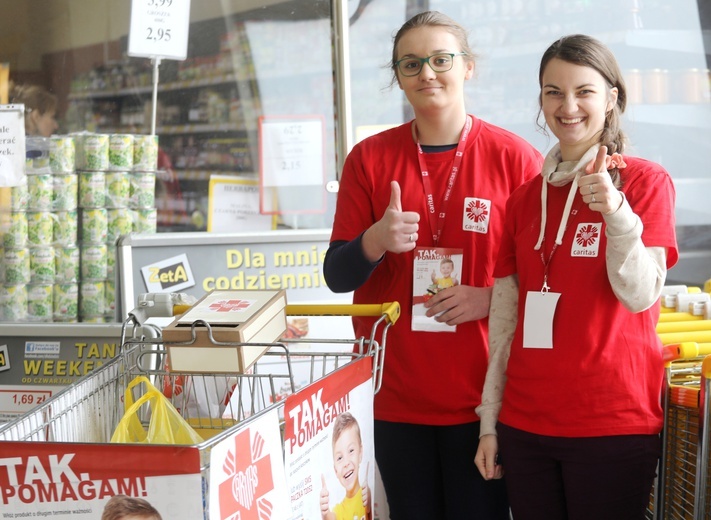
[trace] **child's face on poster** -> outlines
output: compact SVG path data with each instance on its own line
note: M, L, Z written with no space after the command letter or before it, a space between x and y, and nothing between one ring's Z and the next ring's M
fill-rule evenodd
M334 445L334 470L339 481L347 491L353 491L359 484L358 468L362 460L362 448L360 436L354 427L344 429Z

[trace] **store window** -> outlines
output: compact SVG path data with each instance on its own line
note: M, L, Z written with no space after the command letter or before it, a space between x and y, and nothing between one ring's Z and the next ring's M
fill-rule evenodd
M669 274L668 282L699 285L711 276L711 211L707 202L711 187L711 173L705 160L711 150L711 96L709 85L709 2L693 0L601 0L339 0L192 0L186 60L162 59L157 66L152 60L127 55L132 1L122 0L0 0L0 93L10 94L10 86L39 85L56 96L54 135L148 135L155 125L158 149L153 197L145 200L130 226L146 224L146 232L244 232L277 229L326 229L331 226L336 198L335 185L348 146L370 134L411 119L412 114L388 67L395 31L414 13L428 9L444 11L469 29L473 49L478 53L476 75L465 87L469 112L521 135L545 153L552 143L537 127L537 65L543 50L561 34L587 32L610 45L624 69L630 96L625 125L635 154L660 162L672 173L677 189L677 219L681 261ZM0 189L2 246L3 300L21 308L18 286L37 284L34 266L50 259L32 254L29 246L44 246L29 239L28 206L18 209L8 191ZM61 238L67 246L54 254L73 270L83 252L82 270L92 267L92 258L112 258L111 236L99 250L81 251L83 209L107 210L105 225L115 233L127 230L107 212L126 208L76 203L78 212L54 212L55 228L77 238ZM347 44L348 82L339 81L339 45ZM0 318L7 322L17 320L13 307ZM22 235L25 244L18 255L13 240ZM100 211L87 219L102 224L105 215ZM34 294L41 304L49 305L48 294ZM155 120L152 98L157 69ZM35 241L40 223L33 221ZM293 139L281 142L280 133Z
M386 67L391 56L393 35L405 20L417 12L429 9L444 12L470 30L470 42L478 55L476 76L466 85L467 108L470 113L519 134L545 154L554 141L543 134L538 126L537 82L540 57L548 45L564 34L586 33L598 38L611 47L623 69L630 99L623 124L632 144L627 152L661 163L674 178L677 194L677 228L681 260L669 273L668 282L699 286L711 277L711 211L708 200L711 189L711 171L707 159L711 151L711 93L709 82L711 12L706 0L626 0L622 1L558 0L362 0L353 2L350 33L353 104L353 132L357 139L386 126L403 123L412 117L407 102L396 84L390 88L391 74Z

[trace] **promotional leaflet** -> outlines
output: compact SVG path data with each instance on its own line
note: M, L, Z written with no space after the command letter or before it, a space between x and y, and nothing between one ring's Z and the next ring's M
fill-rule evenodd
M439 292L460 284L463 260L463 249L436 247L415 248L414 252L412 325L412 330L421 331L444 332L454 332L457 327L435 321L435 317L427 317L424 303Z
M337 519L371 519L374 508L374 494L373 393L371 378L372 358L367 357L351 363L287 398L284 409L285 427L284 440L286 476L293 520L322 518L322 506L333 512Z

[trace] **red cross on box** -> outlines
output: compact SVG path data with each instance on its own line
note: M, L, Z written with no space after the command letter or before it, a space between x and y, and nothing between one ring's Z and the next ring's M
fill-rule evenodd
M250 307L253 303L253 301L236 299L229 300L220 300L213 303L209 305L209 310L216 312L238 312L243 311Z

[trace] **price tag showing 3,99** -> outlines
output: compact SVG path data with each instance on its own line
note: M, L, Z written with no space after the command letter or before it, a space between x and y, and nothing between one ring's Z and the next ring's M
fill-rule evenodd
M190 0L132 0L128 48L128 55L134 57L163 58L183 60L187 57L187 48L189 28Z

